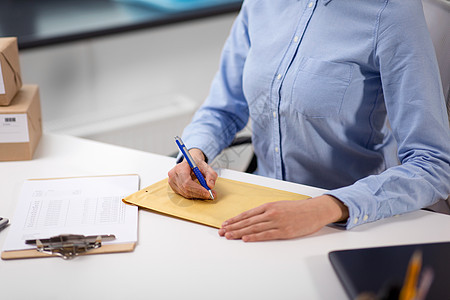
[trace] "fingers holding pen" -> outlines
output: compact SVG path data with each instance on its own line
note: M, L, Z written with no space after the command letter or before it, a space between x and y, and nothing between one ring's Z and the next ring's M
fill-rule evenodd
M215 183L218 177L218 175L212 167L206 163L206 158L204 154L200 149L193 148L189 150L190 155L191 153L192 158L195 162L196 167L201 174L200 176L197 172L196 174L192 174L192 180L196 181L195 175L199 175L197 178L202 186L210 193L210 198L214 199L217 195L215 191L214 192Z
M206 183L211 190L215 187L216 179L217 181L218 176L217 172L209 165L204 161L200 161L198 164L198 167L202 174L204 175Z
M171 188L177 193L187 198L204 199L210 199L210 194L204 187L199 184L195 175L186 160L184 160L178 164L168 172L168 182ZM212 191L214 197L218 196L213 189L218 176L214 169L205 162L205 158L202 152L197 149L191 149L190 152L200 171L204 176L208 186Z
M186 198L207 199L211 198L209 192L196 181L196 178L192 171L187 162L181 162L168 172L168 182L173 191L182 196Z

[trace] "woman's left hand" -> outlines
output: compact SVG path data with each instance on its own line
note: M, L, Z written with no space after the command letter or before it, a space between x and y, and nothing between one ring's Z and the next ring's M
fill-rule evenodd
M241 239L245 242L259 241L281 239L289 239L312 234L328 224L339 221L344 220L348 218L348 209L341 201L329 195L324 195L317 197L304 200L288 201L283 201L267 203L243 213L224 222L221 229L219 229L219 235L231 239Z

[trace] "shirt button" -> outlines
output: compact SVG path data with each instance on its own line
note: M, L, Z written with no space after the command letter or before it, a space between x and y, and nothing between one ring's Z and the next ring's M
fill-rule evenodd
M359 219L356 217L354 220L354 224L357 224Z
M275 152L278 153L279 152L279 148L277 147L275 147Z
M363 220L363 221L367 221L368 219L368 215L364 215Z
M277 116L276 112L274 111L273 113L273 117L276 118Z
M313 2L310 2L308 5L309 9L310 8L313 6Z
M280 74L278 74L277 77L277 79L281 79L282 75Z
M296 36L294 38L294 42L298 42L299 38L300 37Z

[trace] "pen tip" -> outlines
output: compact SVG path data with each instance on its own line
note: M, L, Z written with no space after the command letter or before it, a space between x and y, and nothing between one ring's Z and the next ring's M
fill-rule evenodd
M210 196L213 201L214 199L214 197L211 190L209 190Z

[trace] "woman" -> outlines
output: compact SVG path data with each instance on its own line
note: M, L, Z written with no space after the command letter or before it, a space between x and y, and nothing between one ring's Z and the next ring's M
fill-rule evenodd
M307 200L270 203L248 211L225 222L218 233L229 239L252 241L293 238L310 234L331 223L338 222L347 228L425 207L447 197L450 192L450 132L435 55L424 18L420 0L366 0L357 2L342 0L287 0L283 1L249 0L244 3L224 47L219 71L214 79L209 96L182 135L212 190L218 175L206 162L219 154L251 119L253 147L258 159L258 174L275 178L329 189L327 194ZM169 183L175 192L190 198L209 198L209 193L192 179L188 163L182 162L169 171Z

